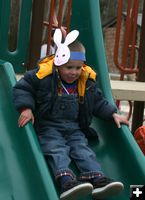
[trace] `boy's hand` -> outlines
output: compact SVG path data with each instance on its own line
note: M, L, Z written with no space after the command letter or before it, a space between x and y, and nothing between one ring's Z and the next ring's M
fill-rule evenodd
M18 123L19 127L23 127L25 125L31 120L33 125L34 123L34 116L31 109L26 109L22 111L18 120Z
M121 114L114 113L113 116L114 120L117 125L118 128L121 128L121 123L128 125L129 125L129 121L127 119L124 115L119 115Z

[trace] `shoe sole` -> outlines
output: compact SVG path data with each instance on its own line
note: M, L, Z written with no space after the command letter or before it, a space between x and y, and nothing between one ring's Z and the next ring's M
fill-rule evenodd
M60 200L74 200L78 198L79 197L85 196L91 194L93 190L93 186L89 183L86 183L78 185L67 191L62 193L60 196Z
M104 198L116 195L120 193L122 190L123 192L124 186L121 182L113 182L103 187L94 189L92 193L93 198L101 199Z

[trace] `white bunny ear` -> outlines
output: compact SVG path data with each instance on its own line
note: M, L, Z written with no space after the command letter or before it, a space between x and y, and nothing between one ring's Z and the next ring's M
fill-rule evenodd
M64 45L65 43L67 46L73 42L74 41L75 41L79 34L79 32L80 31L74 30L69 33L67 35L65 39Z
M62 38L62 33L60 29L56 29L54 33L53 39L55 44L58 46L61 44Z

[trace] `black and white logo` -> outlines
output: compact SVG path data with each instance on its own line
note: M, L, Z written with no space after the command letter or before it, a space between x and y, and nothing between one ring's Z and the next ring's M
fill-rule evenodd
M130 200L145 200L145 186L143 185L130 185Z

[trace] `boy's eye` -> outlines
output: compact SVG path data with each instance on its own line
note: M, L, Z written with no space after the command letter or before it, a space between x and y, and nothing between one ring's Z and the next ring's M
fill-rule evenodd
M66 66L67 69L72 69L74 67L70 66Z
M76 70L80 70L82 67L83 66L78 66L77 65Z
M79 70L83 67L79 66L75 67L71 66L66 66L67 69L74 69Z

